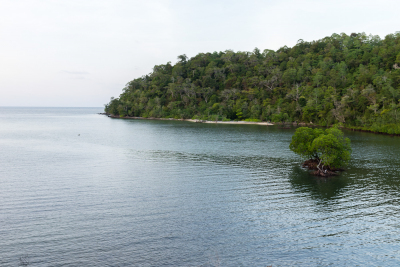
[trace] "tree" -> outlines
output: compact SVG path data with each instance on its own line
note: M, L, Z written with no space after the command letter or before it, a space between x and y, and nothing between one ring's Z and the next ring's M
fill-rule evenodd
M186 55L187 54L182 54L184 55L180 55L176 58L180 61L178 62L185 63L186 63L188 58Z
M299 127L296 131L292 138L292 141L289 147L292 151L304 158L308 160L302 165L316 170L314 174L321 176L335 175L334 171L346 164L350 161L351 149L349 138L344 138L344 135L342 131L336 127L331 128L324 131L321 129L313 129L306 127Z
M331 168L339 168L348 163L351 153L350 138L344 138L344 135L342 131L335 127L332 128L328 129L321 135L314 140L312 144L312 150L316 152L318 158L320 166L322 163L322 171L324 166Z

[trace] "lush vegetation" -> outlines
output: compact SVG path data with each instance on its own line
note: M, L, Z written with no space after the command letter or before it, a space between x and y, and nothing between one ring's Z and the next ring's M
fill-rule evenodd
M242 120L284 122L310 122L324 126L339 123L351 128L396 134L400 134L399 110L400 88L400 31L382 39L378 36L367 35L363 33L347 35L343 34L335 34L316 41L308 42L301 40L292 48L285 46L276 51L268 50L261 51L256 47L253 52L236 52L229 50L223 52L201 53L189 59L186 55L178 56L178 61L174 66L169 62L164 65L156 65L151 73L135 79L127 84L119 98L112 98L105 108L105 112L119 116L157 117L172 118L193 118L215 120Z
M336 127L331 128L324 130L317 128L313 129L306 127L298 127L292 138L292 141L289 147L291 150L305 159L308 159L307 166L318 170L314 173L322 176L326 176L346 164L350 160L351 150L350 141L348 138L344 138L343 132Z

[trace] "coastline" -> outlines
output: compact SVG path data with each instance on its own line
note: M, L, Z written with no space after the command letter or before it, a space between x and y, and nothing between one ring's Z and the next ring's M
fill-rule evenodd
M362 129L358 128L344 127L346 129L350 131L364 132L369 133L385 135L387 135L391 137L398 136L400 136L400 134L393 134L382 132L377 132L375 131Z
M237 121L214 121L204 120L184 119L164 118L156 118L152 117L148 118L138 117L127 117L129 116L123 117L115 116L110 114L102 113L98 113L101 115L105 115L109 117L109 118L120 119L127 119L148 120L167 120L182 121L186 121L196 123L203 123L224 124L232 124L241 125L245 124L250 125L259 125L270 126L275 124L268 122L257 122Z
M104 113L97 113L100 115L105 115L111 118L118 119L127 119L150 120L164 120L185 121L197 123L210 123L219 124L246 125L262 125L266 126L279 125L284 126L283 128L287 128L285 126L297 126L320 127L325 127L327 126L322 126L310 123L298 122L300 123L284 123L280 122L276 123L264 122L258 122L236 121L215 121L201 120L185 119L163 118L157 118L151 117L147 118L141 117L128 117L130 116L123 117L115 116L110 114ZM345 129L351 131L355 131L371 133L376 134L388 135L392 137L396 136L400 136L400 134L390 134L382 132L376 132L368 130L354 128L348 127L342 127Z

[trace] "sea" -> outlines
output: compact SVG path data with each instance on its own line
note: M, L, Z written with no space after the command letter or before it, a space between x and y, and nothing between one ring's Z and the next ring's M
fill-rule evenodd
M287 129L279 126L206 124L181 121L113 119L101 114L104 108L56 108L0 107L0 266L242 266L400 266L400 137L349 131L344 130L345 136L350 138L353 152L351 160L340 175L326 179L315 177L302 167L302 159L288 149L295 127Z

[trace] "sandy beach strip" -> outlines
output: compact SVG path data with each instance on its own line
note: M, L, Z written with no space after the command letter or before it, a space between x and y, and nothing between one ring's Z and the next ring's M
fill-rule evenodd
M212 121L206 120L188 119L184 119L164 118L155 118L131 117L125 116L127 117L122 117L110 115L106 115L111 118L124 119L130 119L149 120L166 120L185 121L197 123L203 123L222 124L230 124L237 125L241 124L252 125L263 125L267 126L274 125L273 123L267 122L258 122L238 121ZM101 115L105 115L107 114L103 114Z
M186 121L198 123L206 123L223 124L239 124L264 125L274 125L274 124L267 122L257 122L239 121L217 121L199 120L187 119L183 121Z

